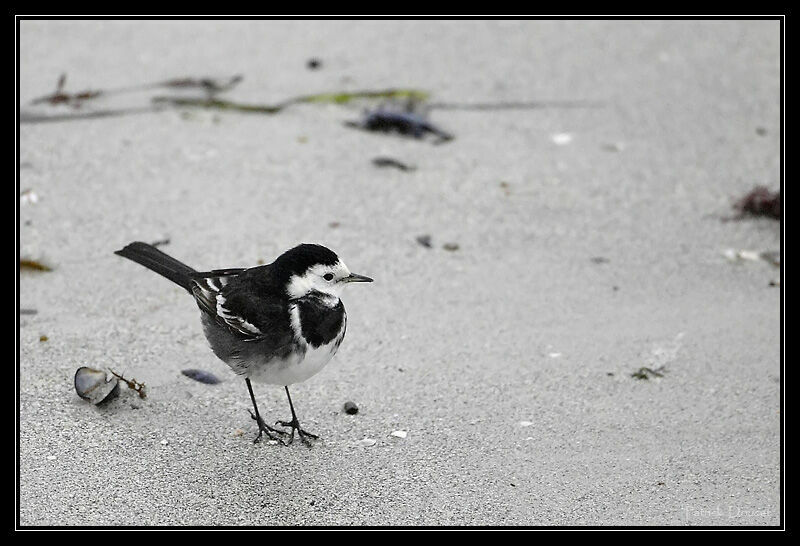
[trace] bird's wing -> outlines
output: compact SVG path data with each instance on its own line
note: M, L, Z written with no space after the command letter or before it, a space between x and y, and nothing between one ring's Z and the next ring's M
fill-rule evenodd
M248 339L257 334L255 327L247 328L247 321L227 312L224 308L218 307L218 297L227 284L245 270L241 269L229 269L227 270L216 270L208 272L198 273L192 276L193 285L192 292L201 310L211 316L219 323L227 326L237 333Z
M239 275L246 270L240 269L218 270L193 276L194 285L193 293L201 310L207 313L221 325L226 327L238 338L244 341L260 341L268 338L281 339L286 336L277 335L276 328L282 324L281 319L289 314L283 301L260 293L249 282L239 282ZM248 281L245 277L240 281Z

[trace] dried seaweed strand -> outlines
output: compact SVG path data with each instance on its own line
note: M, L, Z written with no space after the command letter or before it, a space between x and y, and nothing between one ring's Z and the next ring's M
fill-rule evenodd
M29 259L20 259L20 269L26 269L38 271L43 271L47 272L52 271L52 268L38 261Z
M146 394L145 389L146 385L142 382L138 382L137 380L124 378L122 374L119 374L109 368L110 372L121 381L124 381L130 389L136 391L140 398L146 398Z

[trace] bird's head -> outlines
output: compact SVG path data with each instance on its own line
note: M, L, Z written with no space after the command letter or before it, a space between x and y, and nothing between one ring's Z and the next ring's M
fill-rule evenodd
M323 246L314 244L301 244L285 252L275 261L275 265L288 273L287 285L286 291L290 298L295 299L300 298L314 291L334 297L338 300L344 287L351 282L373 282L371 278L352 273L333 251Z

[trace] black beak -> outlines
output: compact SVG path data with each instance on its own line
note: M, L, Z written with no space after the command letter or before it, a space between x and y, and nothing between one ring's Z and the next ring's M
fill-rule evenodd
M373 282L373 279L362 275L354 274L356 273L352 273L348 276L343 278L342 280L347 283L354 282Z

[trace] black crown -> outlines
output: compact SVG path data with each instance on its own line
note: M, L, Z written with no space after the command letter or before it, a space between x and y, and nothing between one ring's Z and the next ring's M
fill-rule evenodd
M275 260L274 265L278 268L292 272L290 273L301 275L307 271L309 267L317 264L332 265L336 264L339 260L338 256L331 250L321 245L303 243L285 252Z

